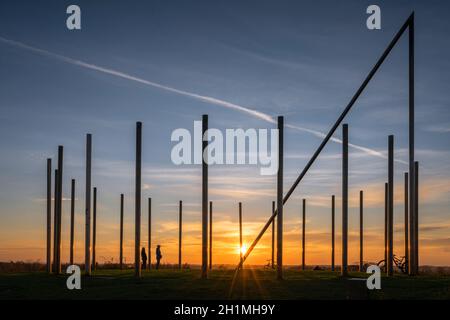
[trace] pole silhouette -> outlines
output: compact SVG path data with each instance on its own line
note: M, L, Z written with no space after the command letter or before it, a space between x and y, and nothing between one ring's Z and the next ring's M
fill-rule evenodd
M74 233L75 213L75 179L71 179L71 208L70 229L70 265L74 265Z
M415 227L416 215L415 211L416 207L415 203L416 199L414 190L415 190L415 133L415 88L414 84L415 80L415 35L414 12L410 16L408 49L409 53L409 194L410 228L410 255L409 253L410 263L409 270L411 275L416 275L418 257L416 257L416 236Z
M119 252L119 263L121 271L123 268L123 228L124 208L124 194L121 194L120 197L120 238L119 243L120 241L119 247L120 245Z
M343 137L342 150L343 154L342 165L342 259L341 276L348 276L348 124L344 124L342 128L343 128Z
M148 262L148 268L149 270L153 268L152 267L151 260L152 262L151 255L151 233L152 235L151 228L152 224L151 220L152 216L151 207L152 207L151 202L152 198L148 198Z
M58 175L57 198L57 213L58 217L57 222L57 249L56 268L55 273L60 275L61 271L61 246L62 216L62 192L63 170L63 146L58 146Z
M95 271L96 269L96 230L97 222L96 224L97 218L97 189L95 186L93 189L93 221L92 240L92 270Z
M92 135L87 133L86 138L86 173L85 196L85 271L86 275L91 275L91 265L90 261L91 253L91 245L90 241L91 237L91 177L92 148Z
M393 213L394 179L394 136L390 135L388 138L388 201L388 257L387 264L388 272L388 276L392 276L394 271L393 260L393 219L394 211Z
M363 258L363 200L363 192L364 191L360 190L360 256L359 267L359 271L362 272L364 271Z
M385 210L384 229L384 259L385 263L384 267L386 274L387 272L388 250L388 216L389 196L389 184L385 182Z
M58 223L57 206L57 195L58 189L57 191L58 185L58 171L59 170L55 169L54 174L54 188L53 209L54 213L53 228L53 261L52 266L53 272L56 272L57 254L57 227Z
M211 271L212 267L212 228L213 226L212 221L213 205L211 200L209 203L209 268Z
M207 149L208 141L204 139L206 131L208 130L208 115L204 114L202 117L202 261L201 278L206 279L208 274L208 270L207 266L208 262L208 205L208 165L204 157Z
M302 222L302 270L305 270L305 259L306 241L306 232L305 234L306 228L306 199L303 199Z
M179 201L179 236L178 255L178 268L181 269L182 267L182 201Z
M277 279L282 281L283 275L283 264L282 260L283 256L283 166L284 152L283 148L284 130L284 120L283 116L278 116L278 129L279 133L278 140L278 161L277 188L277 253ZM243 264L243 258L240 263Z
M409 243L408 245L409 238L408 234L409 222L408 223L409 215L409 192L408 188L409 182L409 177L408 172L405 172L404 175L404 232L405 240L404 238L405 244L405 263L406 273L409 273L409 266L410 262L409 259Z
M140 278L141 276L140 251L140 243L141 221L141 175L142 141L142 123L137 121L136 126L136 144L135 183L135 277Z
M274 268L274 263L275 265L274 258L275 240L275 220L272 220L272 226L271 243L271 266L273 270ZM275 210L275 201L272 201L272 215L274 214Z
M47 182L46 197L47 195L46 204L46 269L47 273L51 273L52 270L51 265L51 191L52 165L50 157L47 160Z
M242 228L242 204L243 203L239 202L239 233L240 251L239 249L240 255L240 259L242 262L243 254L243 245Z
M335 271L335 195L332 195L332 219L332 230L331 235L332 233L331 240L331 245L332 249L331 256L331 271Z
M415 260L414 264L415 270L415 274L419 274L419 207L418 209L419 203L419 162L416 161L414 171L415 176L414 203L415 206L414 211L414 215L415 219L414 224L415 231L414 235L415 247L414 245L415 255Z

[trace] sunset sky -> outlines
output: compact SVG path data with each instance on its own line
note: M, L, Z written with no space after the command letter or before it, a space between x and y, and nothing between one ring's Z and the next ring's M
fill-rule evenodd
M135 1L132 6L123 1L48 1L40 2L4 0L0 5L0 260L45 261L46 185L46 158L51 157L55 166L58 145L64 145L63 261L67 261L69 252L70 179L76 178L75 261L84 262L84 167L86 133L93 133L93 186L98 188L97 255L99 262L119 260L119 194L125 193L125 255L127 263L132 261L134 244L134 175L135 121L143 121L143 151L142 246L147 246L147 197L153 198L153 244L162 244L163 262L176 263L178 243L178 201L183 199L183 263L198 264L201 260L201 165L174 166L170 159L172 131L178 128L193 130L193 123L208 113L211 128L271 129L277 126L269 120L285 115L285 160L284 191L288 190L321 141L320 134L328 131L396 32L414 9L416 20L416 157L420 164L420 264L450 265L450 78L449 1L376 1L382 11L382 29L373 31L366 29L368 1ZM384 184L387 179L387 143L389 134L395 134L395 230L394 253L403 256L403 173L408 170L408 79L407 40L404 36L344 121L349 124L350 148L349 263L356 263L359 253L359 190L365 191L365 260L373 262L383 259L384 231ZM271 203L276 197L276 176L261 176L257 165L221 165L210 167L209 197L214 203L214 243L213 264L235 264L239 261L238 202L243 202L244 243L249 246L271 214ZM284 261L289 265L301 264L301 199L307 199L307 264L330 264L331 195L336 194L336 263L340 264L341 192L341 144L330 142L285 206ZM247 261L252 264L265 264L270 257L270 235L269 231ZM78 3L82 12L82 30L70 31L66 28L66 6ZM340 128L334 136L341 138Z

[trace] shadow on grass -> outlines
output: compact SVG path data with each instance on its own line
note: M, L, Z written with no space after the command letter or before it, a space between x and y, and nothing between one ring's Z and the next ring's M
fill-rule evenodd
M183 300L196 299L228 299L234 270L211 270L208 281L200 279L200 270L166 270L144 270L141 279L134 278L133 270L96 270L91 277L82 276L82 290L67 290L66 285L67 275L56 276L48 275L42 272L28 273L12 273L0 275L0 299L163 299L179 299ZM240 273L238 281L231 295L231 299L277 299L281 300L316 299L326 300L335 299L341 300L348 299L450 299L450 276L422 276L413 278L399 275L393 278L382 277L382 290L367 290L365 281L353 281L339 277L339 273L328 271L310 271L286 270L282 281L276 280L276 274L274 270L253 269L249 268ZM351 277L368 278L366 273L352 273Z

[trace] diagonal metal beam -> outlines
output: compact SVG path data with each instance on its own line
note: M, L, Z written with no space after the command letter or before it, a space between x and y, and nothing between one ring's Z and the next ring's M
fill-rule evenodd
M336 130L353 106L357 100L381 66L406 30L413 27L414 19L414 12L411 14L391 41L381 56L371 70L365 79L343 111L330 130L303 170L282 200L283 204L285 204L317 158ZM236 269L238 271L269 227L274 219L277 215L278 208L269 219L261 231L246 252Z

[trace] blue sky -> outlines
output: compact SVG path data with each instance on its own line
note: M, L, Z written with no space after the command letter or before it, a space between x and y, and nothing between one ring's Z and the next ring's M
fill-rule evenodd
M87 132L93 133L94 157L93 184L99 188L99 249L106 260L116 256L119 193L125 193L128 229L126 244L131 256L132 237L134 141L135 121L143 121L144 135L144 214L148 195L154 199L155 240L166 246L167 260L171 259L176 246L176 205L181 198L186 204L186 251L192 253L191 263L195 263L200 241L200 166L175 167L170 160L170 133L177 128L189 128L207 112L211 128L274 128L272 124L251 114L193 98L189 94L205 96L260 112L272 117L284 114L286 124L326 133L393 36L412 11L416 12L416 155L421 164L421 211L423 262L431 264L450 264L450 220L450 144L449 77L450 61L448 2L442 1L377 1L382 11L382 30L371 31L366 28L366 8L372 1L136 1L132 5L123 1L3 1L0 5L0 147L3 151L0 160L0 260L21 259L44 259L45 158L55 156L58 145L65 145L65 196L69 195L70 178L77 179L77 252L81 260L84 218L84 139ZM396 195L397 251L401 255L402 195L402 176L407 167L401 162L407 160L407 42L405 37L399 43L346 119L350 127L350 142L385 154L388 134L396 136ZM340 145L331 141L286 207L286 229L288 263L298 263L300 246L300 199L308 198L311 264L328 262L329 198L333 193L340 197ZM243 201L247 243L253 239L270 213L270 205L275 196L275 177L261 177L256 166L222 166L211 168L211 198L215 203L217 218L233 240L218 239L223 246L236 241L232 231L237 221L237 201ZM383 215L383 185L387 175L387 160L351 148L350 185L355 200L359 189L364 189L370 202L366 211L368 259L375 260L383 254L380 250ZM286 129L285 189L289 188L320 142L319 137L304 131ZM66 6L78 3L82 12L82 31L68 31L65 25ZM117 72L188 93L181 94L112 74ZM75 64L74 60L107 69L109 73ZM354 207L350 226L356 233L357 215ZM257 262L265 261L263 245L259 253ZM231 253L221 263L227 263L236 259ZM357 250L355 246L349 257L356 260ZM64 232L63 248L69 244Z

